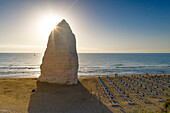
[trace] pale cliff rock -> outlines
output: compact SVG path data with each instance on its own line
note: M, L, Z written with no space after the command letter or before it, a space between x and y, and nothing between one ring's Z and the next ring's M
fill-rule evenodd
M41 74L39 78L37 79L41 82L55 83L62 84L77 84L77 73L79 64L78 63L78 58L76 48L76 44L75 35L73 34L71 29L68 23L64 20L62 20L50 34L46 50L43 57L42 63L40 67L41 71Z

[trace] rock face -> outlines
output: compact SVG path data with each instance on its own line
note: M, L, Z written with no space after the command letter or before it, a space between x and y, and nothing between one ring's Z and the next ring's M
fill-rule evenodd
M76 48L76 44L75 35L73 34L71 29L68 23L64 20L62 20L51 33L49 37L49 38L46 50L43 57L42 63L40 67L41 71L41 74L39 78L37 79L41 82L55 83L62 84L77 84L77 73L79 64L78 63L78 58Z

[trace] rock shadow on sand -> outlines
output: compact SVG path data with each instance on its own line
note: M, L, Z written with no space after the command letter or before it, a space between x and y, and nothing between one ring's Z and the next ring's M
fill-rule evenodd
M37 82L37 87L36 91L31 94L30 99L28 110L29 113L104 113L112 113L109 108L108 108L103 104L100 105L98 100L95 95L91 94L79 81L79 84L77 85L71 85L73 86L65 85L52 84L41 82Z

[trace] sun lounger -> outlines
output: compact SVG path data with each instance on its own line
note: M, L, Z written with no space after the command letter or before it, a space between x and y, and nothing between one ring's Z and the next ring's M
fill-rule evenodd
M134 102L130 99L128 100L126 100L124 101L130 104Z
M149 103L149 100L145 99L141 99L143 102L148 103Z
M111 100L109 101L110 105L118 105L118 101L117 103L115 100Z
M158 97L154 99L157 101L162 102L166 101L162 98Z

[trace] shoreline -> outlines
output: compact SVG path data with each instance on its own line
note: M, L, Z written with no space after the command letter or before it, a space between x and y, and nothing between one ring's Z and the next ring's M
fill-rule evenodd
M78 78L83 78L86 77L84 78L89 77L107 77L107 76L111 77L115 77L115 74L111 75L86 75L88 76L84 75L78 76ZM7 77L0 77L0 79L15 79L19 78L23 79L21 78L25 79L26 78L31 79L35 79L39 78L39 76L37 77L21 77L23 76L19 77L9 77L5 76ZM118 74L118 76L129 76L129 77L133 75L137 75L137 76L141 75L142 76L147 74L145 74ZM165 75L166 76L170 76L170 74L148 74L150 76L155 76L156 75L161 76ZM117 73L116 72L116 74L117 74Z

